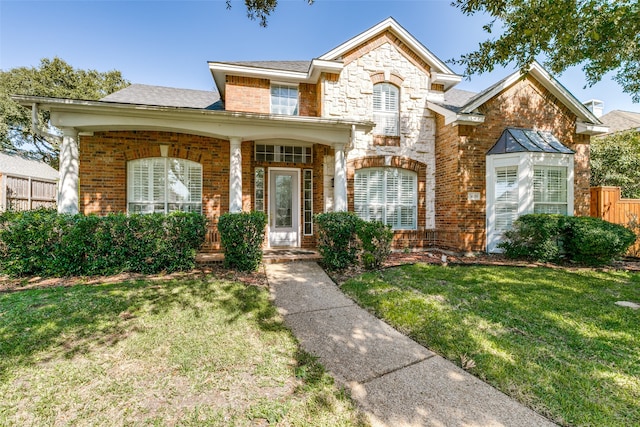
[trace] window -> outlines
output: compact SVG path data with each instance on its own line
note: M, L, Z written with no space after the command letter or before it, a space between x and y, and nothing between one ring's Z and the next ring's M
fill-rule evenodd
M297 86L273 84L271 87L271 114L294 115L298 115L298 90Z
M313 177L312 169L304 169L303 174L303 199L304 205L303 209L304 217L304 235L313 235L313 185L312 181Z
M202 167L198 163L182 159L168 158L147 158L128 162L128 212L133 213L168 213L176 211L195 212L202 212Z
M261 162L278 162L301 163L312 163L312 148L304 146L292 146L286 145L284 146L276 145L255 144L255 160Z
M399 136L399 88L389 83L379 83L374 85L373 96L373 118L376 125L373 133L377 135Z
M357 215L364 220L380 220L395 229L417 229L417 173L410 171L393 168L368 168L355 171L354 188L354 204Z
M518 170L517 166L511 166L507 167L499 167L495 169L495 230L500 232L510 230L518 215L518 203L519 199L518 194L519 189L518 184Z
M534 197L534 213L567 214L567 167L537 166L534 169L533 187Z
M265 182L264 181L265 177L264 168L256 167L255 170L255 210L258 211L264 212L264 186Z

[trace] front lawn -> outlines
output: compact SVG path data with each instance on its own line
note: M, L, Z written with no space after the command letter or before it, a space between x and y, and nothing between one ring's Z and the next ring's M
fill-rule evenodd
M261 425L279 422L292 425L359 425L365 423L350 400L312 358L300 350L290 331L283 327L266 289L233 281L202 276L189 278L162 278L2 292L0 296L0 425L195 425Z
M443 266L416 264L365 274L342 283L342 289L370 310L404 333L547 417L562 425L617 426L640 425L640 311L616 305L617 300L640 303L640 274L617 271L608 272L589 270L568 271L562 269L483 266Z

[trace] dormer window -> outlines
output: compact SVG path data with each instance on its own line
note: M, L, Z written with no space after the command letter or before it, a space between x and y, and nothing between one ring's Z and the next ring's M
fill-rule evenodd
M271 87L271 114L292 115L298 115L298 87L294 85L272 84Z
M387 82L375 84L373 90L373 118L376 125L374 131L374 135L399 136L399 87Z

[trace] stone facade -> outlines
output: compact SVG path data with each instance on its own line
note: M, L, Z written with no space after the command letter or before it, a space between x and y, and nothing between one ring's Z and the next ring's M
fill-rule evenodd
M386 81L398 86L400 90L400 119L399 138L378 136L371 133L358 133L347 154L347 160L352 164L357 159L372 157L405 158L420 162L425 166L424 191L419 197L422 203L419 207L421 229L432 229L435 225L435 116L427 107L427 100L430 96L430 75L427 66L421 65L387 35L376 39L356 50L361 56L353 54L347 55L348 61L338 79L324 81L322 110L325 117L361 120L373 120L373 87L375 83Z

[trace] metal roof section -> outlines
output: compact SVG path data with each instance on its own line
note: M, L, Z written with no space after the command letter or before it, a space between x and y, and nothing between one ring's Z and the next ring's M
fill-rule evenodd
M0 174L37 178L51 180L57 180L59 175L58 171L42 161L27 158L19 154L0 152Z
M533 152L563 154L575 154L572 150L563 145L551 132L530 129L512 128L506 128L498 140L494 145L487 153L487 155L503 154L523 152Z
M132 85L104 97L99 101L127 104L146 105L187 108L214 110L223 110L223 105L217 92L213 91L209 91L185 89L139 84L132 84Z

